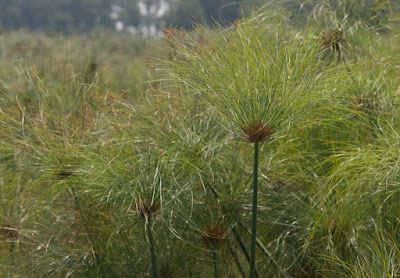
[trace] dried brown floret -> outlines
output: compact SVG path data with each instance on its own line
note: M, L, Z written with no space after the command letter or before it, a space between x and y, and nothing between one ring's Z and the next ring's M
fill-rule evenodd
M208 226L204 227L201 237L202 242L207 245L211 245L214 246L226 237L227 231L225 227L219 224L213 224Z
M275 132L272 128L269 123L265 123L260 120L255 120L243 126L242 129L244 134L243 135L244 140L248 142L255 143L263 141L271 138L271 135Z
M360 97L355 97L353 100L357 110L361 111L370 112L376 107L376 101L375 97L367 93L364 93L359 96Z
M324 49L330 49L334 52L340 54L341 50L341 46L344 41L344 37L343 32L341 29L337 29L333 30L329 30L324 33L321 38L322 41L322 45Z
M19 230L18 228L10 226L4 225L6 226L1 227L1 234L8 238L12 239L16 239L18 238Z
M160 210L160 205L158 202L145 199L146 200L143 200L136 202L136 210L137 214L141 217L146 218L154 214Z
M240 19L236 19L233 23L236 29L237 28L238 28L240 23Z

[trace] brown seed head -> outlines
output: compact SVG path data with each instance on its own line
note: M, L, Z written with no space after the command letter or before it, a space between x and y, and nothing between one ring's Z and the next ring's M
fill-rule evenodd
M5 226L1 227L1 234L8 238L13 239L17 239L18 237L19 231L20 229L15 227L4 225Z
M343 31L341 29L337 29L335 30L329 30L324 33L321 38L322 42L322 45L324 49L328 49L331 48L331 50L340 53L340 46L344 39Z
M202 242L207 245L215 245L225 238L227 233L226 228L219 224L211 224L213 225L206 226L203 230L201 237Z
M169 40L170 39L174 38L175 36L178 32L178 30L174 28L171 28L167 29L163 29L164 37Z
M158 211L160 210L160 205L158 202L154 201L146 200L147 199L139 201L136 204L136 211L139 216L143 218L149 217L150 216L154 214Z
M248 142L255 143L263 141L269 139L274 132L273 128L268 124L270 123L264 123L260 120L256 120L251 122L250 122L243 126L242 129L244 134L243 135L244 140Z
M238 28L240 23L240 19L236 19L233 23L236 28Z
M374 96L370 94L366 93L364 93L359 96L360 97L356 97L353 99L353 103L355 104L357 110L361 111L370 112L376 107L376 100Z
M179 35L182 37L186 36L187 32L186 34L185 30L181 29L180 31L179 29Z

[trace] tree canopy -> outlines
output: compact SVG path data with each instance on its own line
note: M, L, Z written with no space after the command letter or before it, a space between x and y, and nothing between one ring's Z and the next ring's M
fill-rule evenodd
M120 6L121 16L121 21L125 21L126 23L135 25L139 23L139 12L136 0L37 0L33 1L29 0L0 0L0 25L4 27L13 29L22 28L26 28L43 31L50 30L68 32L77 31L82 32L86 32L98 27L114 28L115 23L111 16L110 16L114 6Z
M89 32L96 28L107 28L114 29L117 23L125 27L147 27L154 26L158 28L171 26L188 29L192 28L193 22L222 23L232 22L242 15L242 4L247 5L261 0L135 0L18 0L0 0L0 27L11 29L25 28L37 31L53 31L69 33L74 32Z

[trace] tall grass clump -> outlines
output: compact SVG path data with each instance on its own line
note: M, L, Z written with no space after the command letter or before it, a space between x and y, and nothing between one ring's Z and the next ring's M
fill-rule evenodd
M162 64L151 61L148 68L149 77L138 76L144 71L148 53L134 43L134 38L119 34L91 36L91 42L78 36L64 37L39 36L24 31L1 34L0 50L5 53L0 65L0 277L250 277L299 277L395 277L399 275L400 180L399 69L399 23L386 21L390 13L380 13L387 5L379 5L379 23L375 27L367 3L386 3L386 1L310 1L284 0L271 1L252 18L238 20L229 28L199 26L191 33L173 29L165 30L164 39L154 39L165 47ZM292 12L281 19L283 6ZM152 81L144 85L137 82L148 78ZM366 9L365 14L357 17L358 10ZM67 40L72 47L62 50Z
M283 23L271 28L263 17L256 17L251 20L245 20L231 29L220 31L199 27L189 40L178 40L173 36L167 49L168 53L174 53L174 57L168 60L169 73L192 93L188 96L199 97L209 106L208 110L218 116L220 123L237 137L249 143L254 144L253 167L251 243L250 276L255 278L258 177L259 145L264 142L268 143L285 135L291 125L302 121L320 108L322 103L331 101L337 97L334 92L343 77L342 70L336 64L334 60L328 61L321 59L319 42L311 31L292 33Z

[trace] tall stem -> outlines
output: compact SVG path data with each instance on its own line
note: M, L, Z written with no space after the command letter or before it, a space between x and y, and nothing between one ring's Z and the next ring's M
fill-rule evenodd
M235 236L236 240L239 244L240 248L241 248L244 255L248 263L250 263L250 255L243 240L243 239L240 234L236 226L235 227L234 225L232 230ZM255 273L257 278L261 276L258 271L256 267L255 269Z
M150 246L151 257L152 267L152 276L153 278L157 278L158 277L157 270L157 265L155 252L154 248L154 244L152 232L151 227L151 217L149 216L147 216L147 225L148 235Z
M258 142L255 142L254 149L254 160L253 181L253 190L252 211L252 226L251 247L250 272L250 278L255 278L255 272L256 250L256 234L257 212L257 194L258 188L257 190L258 174Z
M214 266L215 278L219 278L220 276L219 277L218 264L218 256L217 251L214 245L213 250L213 258Z
M233 249L231 245L230 248L229 248L232 255L234 259L240 273L241 273L242 277L246 277L245 273L242 266L241 267L240 261L238 255L234 249Z

